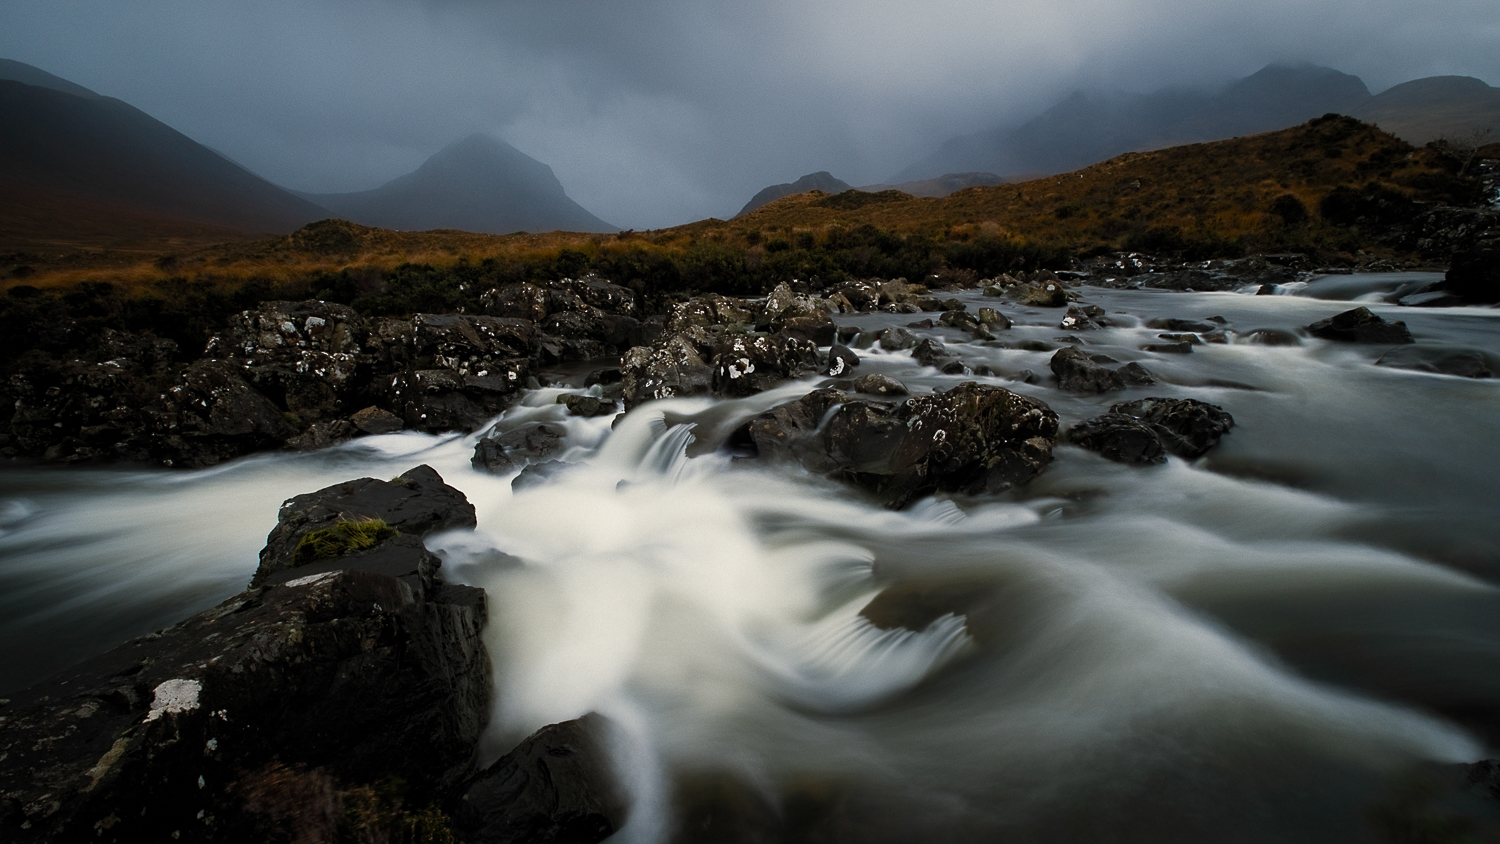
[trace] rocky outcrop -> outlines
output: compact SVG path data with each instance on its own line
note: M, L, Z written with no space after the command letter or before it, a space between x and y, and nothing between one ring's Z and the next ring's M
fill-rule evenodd
M812 472L839 477L872 491L887 507L900 508L923 496L937 492L977 493L1003 490L1029 481L1049 463L1057 429L1057 417L1043 402L1001 388L967 382L946 392L912 398L898 405L854 399L839 390L819 389L796 401L781 405L750 420L736 436L766 459L796 461Z
M204 841L335 840L336 834L383 840L415 825L445 826L444 801L457 794L473 775L472 752L489 714L490 664L479 635L486 616L484 592L441 582L437 561L415 538L426 525L472 523L472 508L428 468L411 470L413 488L385 489L363 484L364 495L383 502L376 510L413 532L386 531L361 548L343 546L317 550L311 563L291 570L263 565L255 587L166 630L136 639L13 697L0 732L0 836L9 841ZM265 558L279 560L295 536L307 537L336 510L361 498L339 486L288 502Z
M1362 306L1308 325L1307 329L1313 336L1329 340L1363 343L1410 343L1414 341L1404 321L1388 322Z
M1067 439L1074 444L1097 453L1113 461L1125 463L1162 463L1169 453L1189 460L1201 456L1218 443L1234 424L1232 416L1220 407L1196 400L1152 397L1114 405L1107 414L1078 423L1066 432Z

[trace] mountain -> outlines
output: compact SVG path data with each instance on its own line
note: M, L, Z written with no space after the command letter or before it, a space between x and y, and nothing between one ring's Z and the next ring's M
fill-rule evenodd
M287 192L120 100L103 96L19 62L7 61L0 65L0 197L7 209L0 218L0 234L11 240L42 242L99 238L180 236L198 239L286 232L328 215L323 209Z
M751 199L735 216L742 216L766 204L786 196L814 190L818 190L828 193L840 193L852 188L849 184L832 176L828 171L820 171L803 176L794 182L769 186L756 193Z
M569 198L549 166L496 139L476 134L454 143L432 156L416 170L369 191L335 194L298 194L353 222L388 229L414 231L453 229L482 233L501 234L523 231L617 232L618 228L602 221Z
M895 175L890 181L899 182L931 178L937 174L965 171L986 171L1013 177L1070 171L1126 152L1208 141L1284 128L1330 112L1347 112L1371 98L1368 90L1358 78L1329 68L1311 65L1271 65L1216 92L1168 88L1148 94L1076 92L1038 116L1014 129L998 129L949 139L939 150Z
M1375 124L1413 144L1424 144L1442 136L1461 137L1488 127L1494 133L1489 140L1500 140L1500 89L1472 77L1440 76L1420 79L1397 85L1371 98L1350 112L1351 116Z

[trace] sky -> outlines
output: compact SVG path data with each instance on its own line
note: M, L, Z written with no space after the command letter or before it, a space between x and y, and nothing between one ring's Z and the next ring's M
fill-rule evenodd
M129 0L0 0L0 57L15 59L130 103L283 187L313 192L364 191L414 169L437 150L474 132L490 133L551 166L570 196L605 221L638 231L734 214L760 188L824 169L854 186L881 182L956 135L1021 123L1075 90L1147 92L1165 86L1216 88L1274 62L1313 62L1360 76L1373 92L1425 75L1468 75L1500 86L1500 19L1491 0L1447 0L1418 7L1409 0L922 0L765 0Z

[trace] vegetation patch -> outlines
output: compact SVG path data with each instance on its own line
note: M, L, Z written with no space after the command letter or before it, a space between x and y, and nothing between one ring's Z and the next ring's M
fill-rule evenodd
M370 548L387 539L397 536L400 532L379 518L341 521L327 528L306 533L300 540L293 555L293 564L299 566L326 559L336 558L351 552Z

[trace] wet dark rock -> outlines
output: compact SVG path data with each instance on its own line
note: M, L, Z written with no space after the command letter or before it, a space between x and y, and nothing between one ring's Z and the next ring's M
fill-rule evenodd
M285 441L284 448L299 451L308 451L326 448L349 441L362 433L352 422L342 419L335 419L330 421L320 421L312 423L306 431Z
M877 332L876 341L881 349L887 351L899 351L915 347L919 339L909 331L903 328L889 328Z
M1007 290L1006 294L1023 305L1035 307L1065 307L1068 303L1067 291L1061 283L1054 280L1022 283Z
M1070 306L1059 327L1065 330L1091 330L1103 328L1109 325L1103 309L1096 305L1085 304Z
M1163 339L1175 343L1186 343L1190 345L1202 345L1204 341L1199 335L1190 333L1185 334L1175 333L1164 333L1157 336Z
M510 430L493 432L477 441L471 462L474 467L495 474L507 474L529 463L539 462L549 458L561 449L565 434L561 428L543 423L534 423Z
M939 319L939 323L945 326L971 332L982 325L976 316L961 310L951 310L943 313Z
M669 397L707 394L711 387L713 371L704 356L712 354L713 339L705 330L683 331L662 336L651 346L640 346L630 349L621 359L623 394L627 410L646 401Z
M209 466L254 451L278 447L299 432L266 397L256 391L244 380L238 367L224 361L206 360L194 364L183 374L178 385L165 395L160 420L167 431L159 446L168 465L191 467Z
M880 373L872 373L857 378L853 383L853 388L856 392L885 397L909 395L909 390L905 385L896 379Z
M960 360L949 360L940 367L940 371L944 374L949 375L970 375L975 373L967 364Z
M1125 383L1119 374L1089 359L1088 354L1076 347L1070 346L1057 351L1051 359L1050 367L1061 389L1077 392L1098 393L1124 389Z
M1156 379L1152 373L1139 363L1135 362L1130 362L1117 369L1116 373L1127 385L1142 386L1156 384Z
M596 385L602 385L606 386L619 384L624 376L620 368L607 368L592 371L585 377L584 386L588 387Z
M1144 351L1155 353L1176 354L1187 354L1192 353L1194 344L1187 342L1177 342L1175 343L1168 343L1146 344L1140 347Z
M935 327L935 323L929 318L914 322L908 323L904 327L911 329L931 329Z
M518 475L511 482L512 489L518 491L548 484L562 475L583 465L559 460L548 460L526 465Z
M1152 426L1139 418L1117 413L1107 413L1072 426L1066 433L1068 441L1085 449L1096 452L1115 462L1139 464L1166 462L1166 455L1162 443Z
M1374 343L1414 343L1404 321L1387 322L1364 307L1359 307L1313 323L1306 328L1312 335L1323 339L1347 342Z
M530 374L530 366L524 361L496 364L497 370L481 370L481 375L462 375L450 369L410 370L394 376L390 400L409 429L433 433L452 431L471 431L481 426L512 404L516 393L526 384Z
M613 414L617 412L617 404L613 401L594 396L584 395L567 395L559 398L558 402L564 404L572 415L583 417L594 417Z
M369 406L352 415L349 421L362 431L368 434L388 434L403 430L404 424L401 419L393 414L376 406Z
M339 484L288 499L280 508L277 522L260 554L260 564L251 582L251 587L260 586L275 574L304 565L297 551L305 536L343 522L381 520L389 527L401 533L421 537L440 530L475 527L475 511L462 492L446 484L438 473L429 466L420 465L389 481L365 478Z
M1250 344L1272 346L1298 346L1303 342L1297 335L1280 329L1255 329L1241 335L1244 341Z
M1500 302L1500 241L1492 240L1452 255L1450 267L1441 286L1442 289L1455 295L1467 303L1480 304L1492 304Z
M1115 462L1140 464L1164 462L1167 452L1190 460L1200 456L1214 446L1233 425L1233 418L1222 408L1192 399L1149 398L1115 405L1105 414L1077 424L1066 433L1069 441Z
M1493 377L1490 362L1482 352L1475 349L1463 348L1404 345L1391 350L1376 361L1377 365L1431 373L1481 379Z
M473 749L488 719L491 689L490 662L480 635L487 614L483 591L441 583L437 561L414 534L393 534L371 548L312 563L300 572L279 572L270 585L255 587L181 623L122 645L31 689L12 695L0 741L0 829L6 842L209 840L228 842L360 840L391 840L414 815L455 797L473 774ZM302 511L282 509L282 522Z
M1220 438L1235 424L1231 415L1218 406L1192 399L1183 399L1152 397L1111 406L1110 412L1138 418L1151 425L1161 439L1166 450L1181 457L1192 459L1202 455L1219 442Z
M828 356L828 364L823 374L832 377L842 377L846 375L854 368L859 366L860 362L858 355L846 346L839 344L834 344L830 349Z
M747 432L763 457L794 457L811 471L835 475L870 490L886 505L898 509L931 492L991 493L1025 483L1049 463L1057 428L1056 415L1042 402L996 387L968 382L946 392L913 398L897 406L851 399L834 390L821 391L762 414L747 424Z
M677 396L705 395L742 396L752 394L822 365L814 342L788 332L771 335L750 333L747 322L753 315L748 303L720 296L703 296L675 307L661 336L650 346L634 346L621 359L622 393L627 410L647 401Z
M912 359L923 366L939 368L947 362L951 357L942 343L934 339L927 338L920 341L912 350Z
M1191 290L1201 292L1233 290L1245 284L1244 280L1231 276L1217 275L1201 269L1181 269L1173 271L1149 274L1143 277L1144 287L1183 291Z
M455 811L455 826L471 844L594 844L610 836L624 824L629 804L613 773L606 734L610 724L601 716L592 712L582 718L542 728L481 773L465 791Z
M993 308L984 307L979 309L977 313L977 320L986 327L993 330L1004 330L1012 328L1012 323L1004 314Z
M1146 327L1154 329L1175 332L1205 333L1215 330L1218 326L1210 322L1177 318L1156 318L1146 322Z
M810 370L818 365L817 346L811 341L785 335L731 335L715 343L711 380L712 391L715 395L733 397L751 395L771 388L805 370Z

